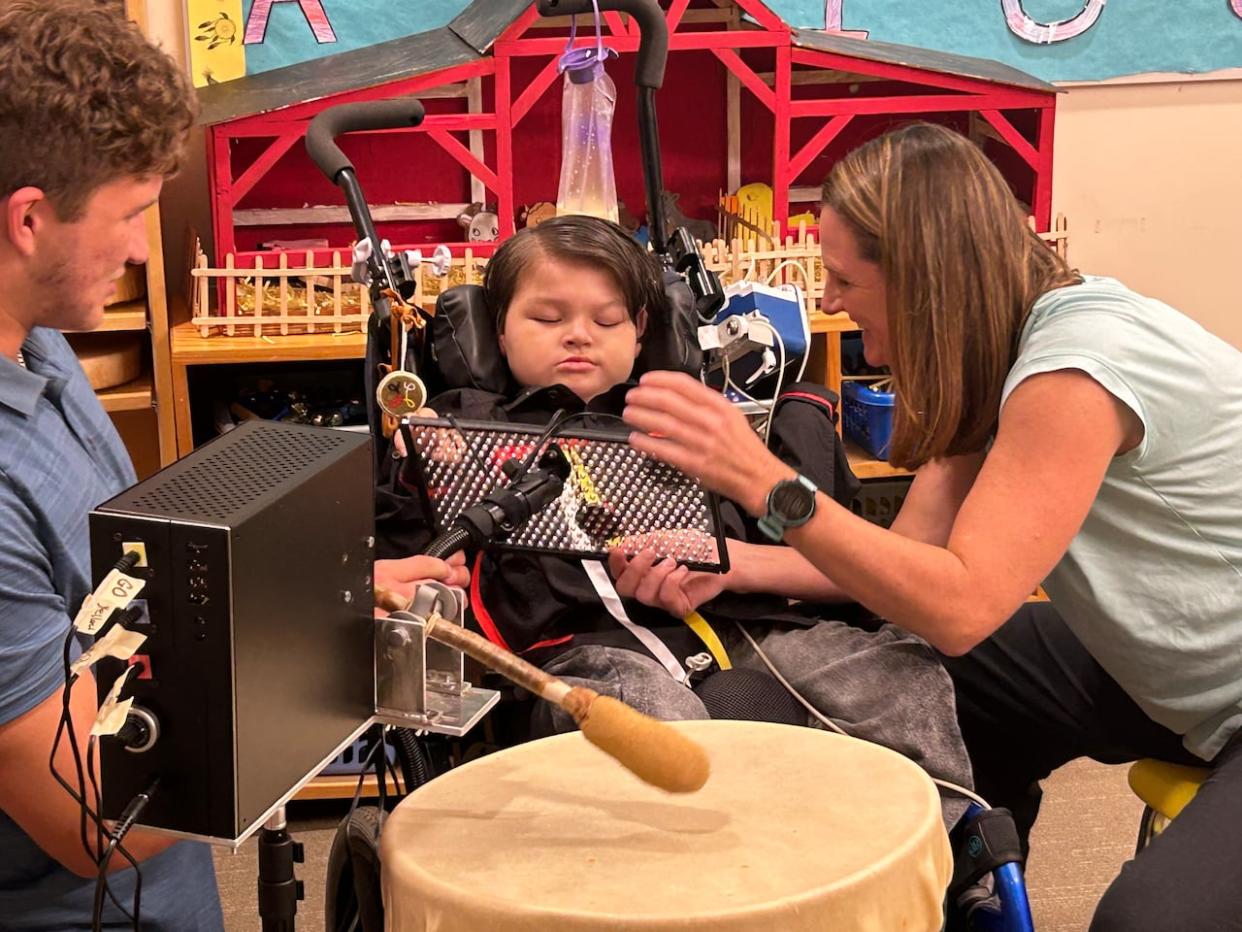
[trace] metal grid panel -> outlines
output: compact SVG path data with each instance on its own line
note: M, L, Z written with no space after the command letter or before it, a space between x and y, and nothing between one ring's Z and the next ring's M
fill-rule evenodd
M584 431L555 438L572 468L561 496L499 546L581 557L604 558L615 547L633 555L645 547L695 568L719 570L723 542L715 499L692 478L629 447L624 436ZM478 422L412 419L409 423L417 462L438 528L447 527L459 514L508 481L501 467L508 459L525 460L540 437L540 431L519 426Z

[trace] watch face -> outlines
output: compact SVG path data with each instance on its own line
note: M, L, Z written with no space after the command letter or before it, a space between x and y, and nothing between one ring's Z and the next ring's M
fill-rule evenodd
M774 489L772 495L772 510L788 521L794 522L805 519L812 513L814 505L814 493L796 480L789 480L779 483Z

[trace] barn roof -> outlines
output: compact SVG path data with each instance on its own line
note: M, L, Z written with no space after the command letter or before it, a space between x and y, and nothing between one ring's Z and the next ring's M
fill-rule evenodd
M199 88L200 123L210 125L276 110L291 105L415 77L484 58L500 35L530 6L530 0L474 0L447 25L364 48L352 50ZM868 62L898 64L922 70L1039 91L1055 92L1053 85L999 62L901 45L858 39L816 30L793 29L792 40L797 47L834 53Z

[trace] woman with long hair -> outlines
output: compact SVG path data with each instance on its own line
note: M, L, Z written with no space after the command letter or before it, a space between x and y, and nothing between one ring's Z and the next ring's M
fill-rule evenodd
M862 330L867 362L890 367L896 397L890 463L915 470L915 480L890 531L871 524L824 497L769 454L728 400L683 375L651 373L627 397L633 446L686 471L748 509L778 546L730 545L732 573L712 579L638 556L612 558L619 591L681 613L725 589L775 591L800 600L854 600L939 649L957 686L958 709L981 795L1013 810L1024 842L1039 808L1039 779L1080 755L1115 764L1144 756L1214 767L1213 775L1169 829L1121 871L1099 906L1092 929L1242 928L1242 897L1227 877L1242 855L1242 561L1242 354L1168 306L1110 279L1078 275L1039 240L1000 173L968 139L943 127L917 123L877 138L840 160L824 183L819 227L826 277L824 311L847 312ZM1042 582L1052 604L1023 605Z

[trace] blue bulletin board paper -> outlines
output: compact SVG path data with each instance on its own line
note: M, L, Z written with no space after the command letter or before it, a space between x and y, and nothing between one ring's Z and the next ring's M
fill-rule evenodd
M1049 81L1090 81L1148 72L1201 73L1242 66L1242 18L1233 8L1242 9L1242 0L1108 0L1094 25L1077 37L1045 46L1032 43L1011 32L998 0L841 0L841 26L847 30L865 30L872 39L1000 61ZM319 0L336 36L336 42L318 43L297 0L276 0L271 5L264 42L246 46L246 72L251 74L366 46L445 25L470 4L468 0ZM826 0L770 0L769 7L795 28L824 28ZM1083 0L1022 0L1023 12L1041 23L1073 18L1083 7ZM248 19L257 0L243 0L243 19Z
M996 60L1048 81L1089 81L1150 72L1200 73L1242 66L1242 18L1233 11L1230 0L1108 0L1096 24L1080 36L1050 45L1036 45L1016 36L1007 25L1000 0L842 0L842 29L868 31L871 39ZM825 3L820 0L771 0L770 7L793 25L823 28ZM1040 23L1069 19L1083 9L1083 0L1023 0L1023 10Z

